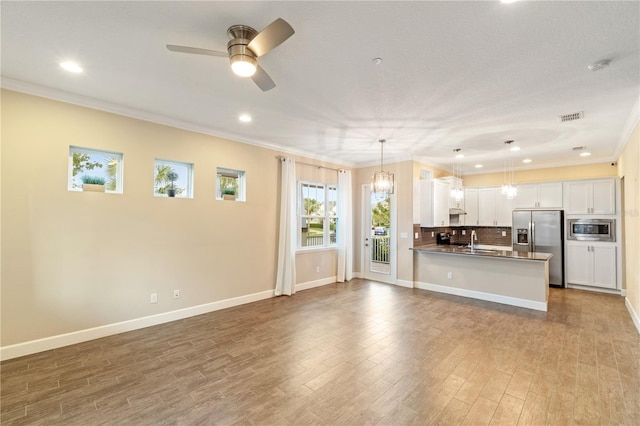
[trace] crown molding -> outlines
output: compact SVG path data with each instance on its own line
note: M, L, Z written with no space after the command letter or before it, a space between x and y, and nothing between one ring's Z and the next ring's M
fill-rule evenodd
M0 82L0 87L10 90L97 110L162 125L225 139L236 142L273 150L283 154L295 155L309 159L331 163L335 165L347 168L357 168L356 163L342 161L326 156L312 154L307 151L294 149L261 140L244 138L238 135L220 131L216 129L177 119L97 99L27 82L5 77L1 77Z
M628 117L622 132L618 141L615 153L615 161L617 161L629 140L633 131L640 121L640 93Z

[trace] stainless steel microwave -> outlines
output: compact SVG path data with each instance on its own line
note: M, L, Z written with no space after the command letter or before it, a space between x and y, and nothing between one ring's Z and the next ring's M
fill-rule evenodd
M567 238L570 240L589 241L600 241L615 242L615 219L583 219L567 219L567 230L568 234Z

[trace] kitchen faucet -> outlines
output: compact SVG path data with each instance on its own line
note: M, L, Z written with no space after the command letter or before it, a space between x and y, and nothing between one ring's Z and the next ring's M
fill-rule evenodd
M471 236L470 247L472 251L474 248L474 240L477 241L477 235L475 230L472 230L471 232Z

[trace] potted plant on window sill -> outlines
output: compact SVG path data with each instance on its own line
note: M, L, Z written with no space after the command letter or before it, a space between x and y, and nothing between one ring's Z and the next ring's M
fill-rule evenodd
M231 188L223 188L221 192L222 192L223 198L225 200L235 200L236 198L236 193L235 189Z
M167 174L167 179L171 182L171 186L168 190L167 188L167 193L168 197L175 197L176 195L176 190L174 186L174 182L178 179L179 175L174 171L173 170L168 173Z
M82 178L82 190L88 192L105 192L105 179L101 177L90 176L84 175Z

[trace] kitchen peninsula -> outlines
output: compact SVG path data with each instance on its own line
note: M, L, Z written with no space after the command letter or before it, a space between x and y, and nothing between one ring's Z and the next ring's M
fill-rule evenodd
M549 288L549 259L553 256L547 253L533 252L524 253L505 250L472 249L468 247L450 246L446 245L436 246L414 246L414 281L417 288L479 299L542 311L547 311Z

